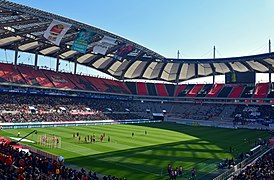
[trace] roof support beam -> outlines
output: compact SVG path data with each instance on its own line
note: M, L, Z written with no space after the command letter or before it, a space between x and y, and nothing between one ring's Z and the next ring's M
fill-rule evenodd
M159 72L158 78L156 79L161 80L162 80L161 77L164 70L167 64L167 62L165 62L162 66Z
M176 74L176 81L175 79L177 86L179 82L180 73L184 63L180 63L179 68L178 66L178 70Z
M26 19L20 18L22 19L17 19L11 22L12 21L5 22L1 22L0 27L0 28L12 26L17 25L21 25L34 23L38 23L40 21L36 18L32 19Z
M9 31L1 34L0 35L1 38L3 38L19 35L23 35L35 32L37 32L45 30L45 28L43 27L40 27L36 28L28 28L23 30L12 32Z
M34 66L37 71L38 68L38 59L39 55L38 57L38 51L35 52L35 57Z
M18 53L18 45L16 45L15 50L14 63L16 69L17 67Z
M153 63L153 60L149 60L151 61L148 61L142 70L142 72L140 74L140 78L142 78L145 72L151 63L152 61Z
M102 56L104 55L99 54L95 55L94 57L92 57L91 61L90 61L85 65L87 65L91 67L94 62L103 57L105 56Z
M198 62L194 64L195 77L198 78Z
M234 70L228 62L223 63L228 67L231 72L234 72Z
M75 57L74 62L74 74L78 73L77 72L77 57Z
M14 12L10 11L1 10L0 13L1 16L10 16L14 14Z
M119 79L120 79L124 80L124 76L127 70L135 61L132 60L130 61L129 62L123 70L121 75Z
M254 72L254 70L249 64L245 62L241 62L250 72Z
M215 65L214 67L213 63L208 64L211 66L213 79L213 84L215 84L215 80L216 70Z
M107 63L109 64L107 65L106 66L103 70L103 72L105 72L106 73L109 68L117 61L117 60L113 58L112 57L111 62Z
M274 69L272 65L264 61L257 61L257 62L262 64L266 67L268 67L270 73L273 73L274 71Z
M58 72L59 71L60 59L59 55L57 55L56 60L56 72Z
M273 82L272 81L271 77L271 73L269 69L269 83Z

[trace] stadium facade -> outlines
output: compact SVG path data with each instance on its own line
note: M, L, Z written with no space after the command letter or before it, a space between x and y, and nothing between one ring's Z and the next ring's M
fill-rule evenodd
M161 100L200 101L210 101L215 98L216 101L232 103L256 103L271 104L273 96L272 91L271 74L274 70L274 53L270 53L249 56L228 58L198 59L185 59L167 58L138 44L121 37L92 26L70 19L36 9L7 1L0 1L1 13L1 18L0 47L3 49L13 50L15 55L13 64L1 64L1 83L3 87L22 87L45 89L53 89L59 93L64 91L75 92L123 95L127 97L142 98L146 97ZM240 78L242 73L269 73L269 83L242 82L237 80L233 83L223 84L214 84L214 79L215 75L230 73L237 73ZM101 79L87 76L83 76L76 74L78 64L80 64L94 68L113 77L118 80ZM56 71L49 71L38 66L39 55L51 57L56 59ZM18 64L18 52L32 53L36 57L33 66ZM187 80L207 76L213 76L213 84L178 84ZM74 63L74 73L63 73L59 72L60 59ZM170 84L161 83L143 82L123 82L128 79L160 80L170 82ZM87 40L80 39L84 33L89 33ZM56 28L60 25L61 31Z
M134 42L92 26L67 18L4 0L0 0L0 48L14 51L14 59L12 64L0 63L0 87L1 111L2 125L12 128L48 127L67 126L89 125L93 123L127 123L133 123L135 119L145 121L157 116L163 119L166 115L175 121L185 119L188 124L233 128L236 122L244 126L249 120L261 124L249 128L257 129L263 127L268 130L274 123L274 111L272 107L274 100L274 87L271 81L271 75L274 71L274 55L269 48L269 53L241 57L202 59L185 59L167 58ZM112 76L116 80L81 75L76 73L79 64L93 68ZM48 70L38 66L40 55L56 59L56 71ZM19 52L34 54L35 60L33 65L19 64L18 59ZM181 84L193 78L213 76L213 84ZM74 63L74 73L59 72L60 59ZM255 73L269 73L269 82L255 84ZM215 75L226 75L226 83L215 83ZM136 79L148 80L147 82L133 81L124 81ZM149 80L165 81L169 83L156 83ZM223 121L221 126L214 121Z

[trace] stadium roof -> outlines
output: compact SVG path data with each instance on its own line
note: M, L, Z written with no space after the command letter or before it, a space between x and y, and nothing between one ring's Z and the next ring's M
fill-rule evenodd
M253 72L274 72L274 53L270 53L243 57L208 59L178 59L166 58L155 52L138 44L111 33L89 25L80 22L43 11L26 6L13 3L8 1L0 0L0 48L14 50L47 56L75 62L91 67L108 74L118 79L139 79L160 80L172 82L179 82L199 77L209 76L215 74L223 74L231 71L244 72L250 71ZM57 20L68 23L72 25L62 39L60 44L56 45L48 41L43 35L47 28L51 24L52 20ZM81 29L89 30L96 33L96 34L89 43L85 54L70 49L73 43ZM94 48L99 41L103 39L104 36L108 36L117 40L117 44L109 47L105 55L99 54L94 52ZM116 53L123 47L129 45L134 48L132 50L120 58L117 58Z

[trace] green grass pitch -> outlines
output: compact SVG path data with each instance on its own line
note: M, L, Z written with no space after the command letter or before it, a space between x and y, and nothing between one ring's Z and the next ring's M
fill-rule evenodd
M106 175L110 174L120 177L125 177L130 180L139 179L137 180L150 179L167 179L167 166L170 162L173 168L178 167L182 165L184 169L184 176L178 179L189 179L191 170L195 166L197 173L197 179L210 179L210 175L216 168L217 164L227 158L236 157L241 152L245 152L249 150L252 144L259 138L269 138L268 132L242 129L229 129L194 126L189 126L172 123L151 123L149 124L127 125L107 125L87 126L69 127L47 128L36 129L38 134L29 135L28 139L32 139L36 141L39 134L54 134L61 137L62 148L58 149L51 149L42 147L37 144L32 144L32 146L39 148L56 155L61 155L65 157L65 162L101 173ZM17 137L17 132L21 131L21 137L32 131L34 129L12 129L0 131L2 136L12 137ZM94 132L97 141L93 144L84 142L84 137L93 135ZM81 137L81 143L77 138L73 138L73 133L79 132ZM106 133L106 137L103 142L98 141L99 137L102 133ZM229 151L231 145L234 150L231 154ZM106 140L109 135L111 139L111 143ZM132 131L134 135L132 138Z

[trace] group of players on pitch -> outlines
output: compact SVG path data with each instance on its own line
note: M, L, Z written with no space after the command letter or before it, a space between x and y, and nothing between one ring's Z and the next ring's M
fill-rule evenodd
M81 140L86 143L95 143L96 141L96 137L94 133L92 134L94 135L90 135L84 136L83 140L82 140L79 132L75 133L73 133L73 138L77 138L79 143L81 142ZM100 136L98 141L103 142L106 136L106 133L104 133L101 135ZM107 141L109 142L111 141L110 137L109 135Z
M87 143L91 142L89 143L95 143L96 141L96 137L94 133L92 134L94 135L92 135L88 136L90 135L85 136L83 140L84 140L83 142ZM79 143L81 143L81 139L82 140L79 132L75 133L73 133L73 138L77 138ZM100 136L98 141L103 142L106 136L106 133L104 133L101 135ZM107 139L108 142L112 141L111 140L110 136L108 136ZM132 132L132 137L134 137L134 132ZM145 131L145 135L147 135L147 131Z

